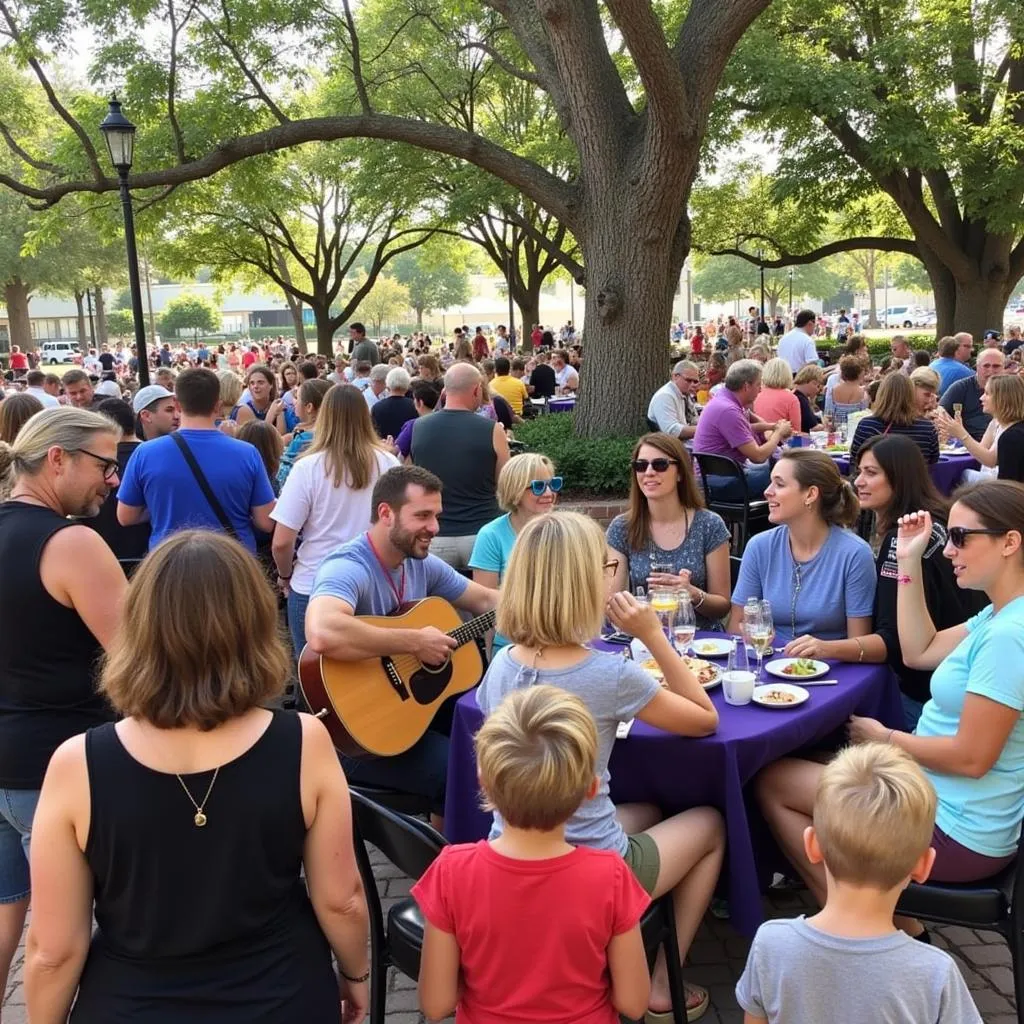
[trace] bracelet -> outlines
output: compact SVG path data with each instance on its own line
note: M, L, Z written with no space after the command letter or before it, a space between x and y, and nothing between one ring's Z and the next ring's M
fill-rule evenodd
M364 983L369 979L370 973L369 967L365 973L358 977L352 977L346 974L339 965L338 972L342 978L352 983Z
M705 591L699 591L701 595L700 600L696 602L693 606L694 610L699 609L704 602L706 598L707 594Z
M277 575L278 580L287 581L291 579L293 574L290 574L286 576L283 575L278 572Z
M862 641L858 636L853 638L858 645L859 651L858 663L862 663L864 656L865 652Z
M914 583L914 578L912 576L905 574L901 574L897 576L897 581L898 585L906 585Z

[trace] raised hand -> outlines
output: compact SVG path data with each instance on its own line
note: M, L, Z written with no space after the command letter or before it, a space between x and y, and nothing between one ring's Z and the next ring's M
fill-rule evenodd
M923 556L928 544L932 529L932 519L929 512L922 510L899 517L896 549L897 560L919 561Z

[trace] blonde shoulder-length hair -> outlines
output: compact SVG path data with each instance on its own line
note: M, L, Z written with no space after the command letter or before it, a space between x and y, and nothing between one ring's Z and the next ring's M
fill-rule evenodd
M499 507L506 512L513 512L517 508L532 480L539 478L539 474L546 474L545 478L549 479L555 475L555 466L547 456L540 453L527 452L512 456L502 469L497 482L496 494Z
M497 613L497 629L512 642L531 647L546 647L585 643L599 634L604 618L604 565L607 550L604 535L595 521L579 513L556 511L530 521L518 535L505 571Z
M324 467L328 475L333 475L333 485L336 489L344 483L354 490L364 490L374 482L378 453L386 451L375 432L368 405L362 392L353 385L342 384L331 387L326 393L322 401L312 442L300 458L308 458L318 453L324 453Z

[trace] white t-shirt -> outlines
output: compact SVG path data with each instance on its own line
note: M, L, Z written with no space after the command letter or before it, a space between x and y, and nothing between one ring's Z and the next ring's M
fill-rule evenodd
M818 359L816 347L813 341L802 328L794 328L780 339L778 347L778 357L786 360L795 374L802 368L809 363L816 363Z
M566 364L562 369L556 372L556 385L561 388L576 389L579 385L579 379L577 371L570 364Z
M59 407L60 403L57 398L49 394L42 387L26 387L23 393L31 395L39 400L44 408Z
M378 478L385 471L399 464L399 459L387 452L381 451L376 454L377 467L367 488L355 491L343 482L336 490L333 485L333 472L328 477L324 465L325 453L299 458L291 469L271 516L277 522L293 530L302 531L302 541L298 548L290 586L300 594L307 595L311 592L316 572L324 558L341 545L355 538L370 527L372 489Z

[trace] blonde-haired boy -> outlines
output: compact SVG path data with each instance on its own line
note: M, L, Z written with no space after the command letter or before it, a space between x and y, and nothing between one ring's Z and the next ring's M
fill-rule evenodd
M936 855L931 847L936 807L935 792L914 759L893 745L874 743L845 748L824 770L816 794L812 824L804 831L804 849L811 863L825 863L827 902L817 916L767 922L757 933L735 995L745 1012L744 1024L795 1024L929 1021L944 1024L981 1024L981 1019L954 961L945 951L913 939L893 926L893 914L900 894L910 881L924 882Z
M620 855L614 852L572 846L565 841L565 824L582 802L596 793L597 728L583 700L553 686L539 685L511 693L492 711L476 738L478 769L485 800L505 818L505 831L494 840L446 847L412 890L427 922L419 980L420 1007L429 1019L442 1019L457 1010L456 1019L617 1024L620 1013L634 1019L643 1017L649 999L649 981L639 922L650 900Z

